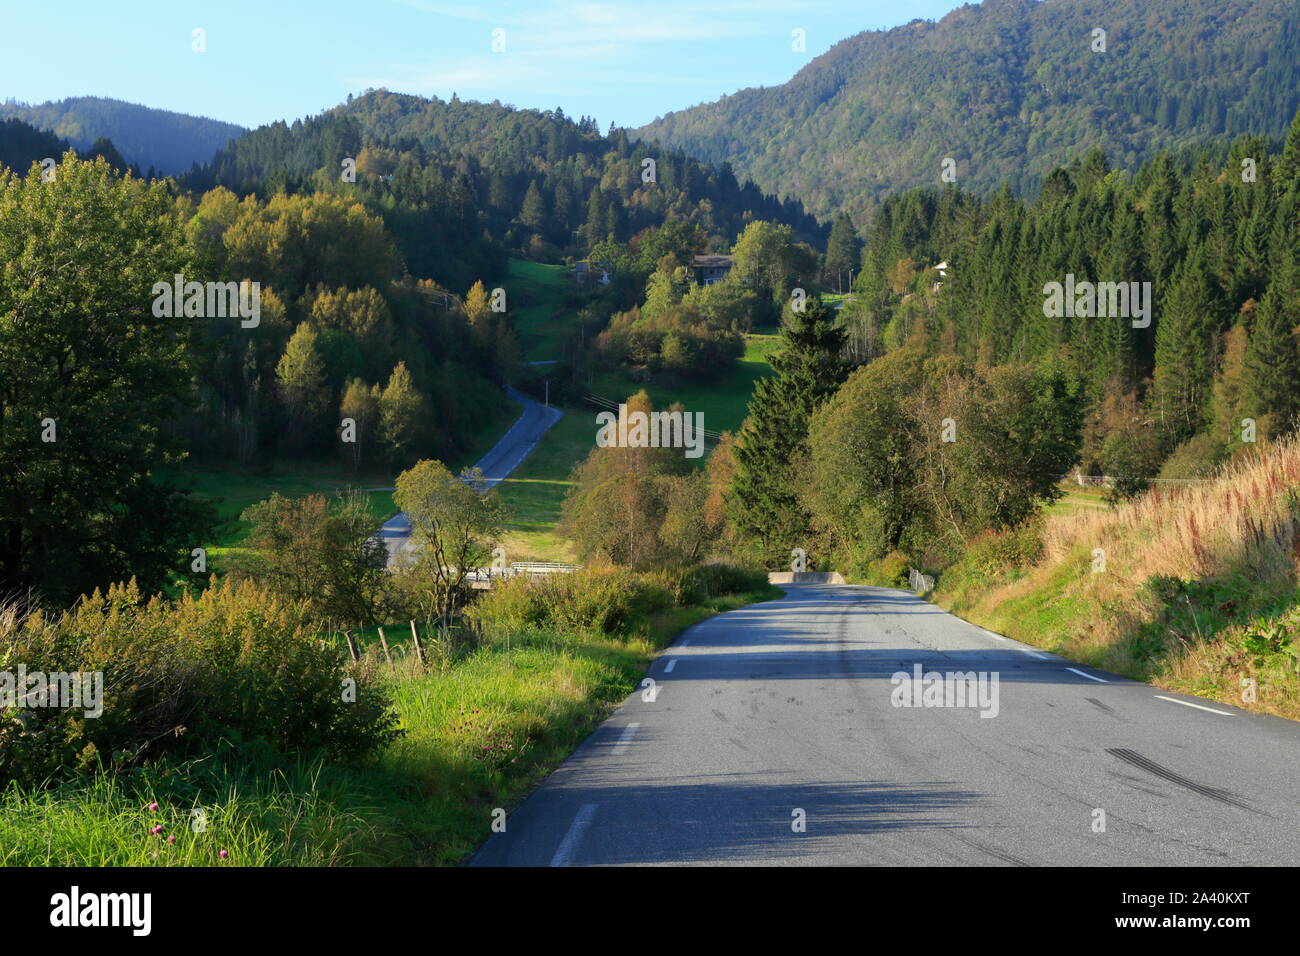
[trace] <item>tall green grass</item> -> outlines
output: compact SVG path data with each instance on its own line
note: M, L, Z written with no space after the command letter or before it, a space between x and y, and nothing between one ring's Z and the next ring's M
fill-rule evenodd
M318 762L279 767L249 765L247 755L112 774L103 773L53 789L25 793L14 785L0 796L0 866L326 866L380 861L369 848L380 834L367 818L366 795L353 786L348 774L329 770Z

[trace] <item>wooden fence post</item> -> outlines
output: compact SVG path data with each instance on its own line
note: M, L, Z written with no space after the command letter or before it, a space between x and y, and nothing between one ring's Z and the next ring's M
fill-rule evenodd
M413 619L410 621L413 640L418 659L422 664L425 663L425 656L423 647L417 629L416 623Z
M344 633L352 660L356 662L360 660L360 654L354 637L351 631L345 630Z
M388 663L392 665L392 656L386 640L383 627L378 627L378 633L384 653Z

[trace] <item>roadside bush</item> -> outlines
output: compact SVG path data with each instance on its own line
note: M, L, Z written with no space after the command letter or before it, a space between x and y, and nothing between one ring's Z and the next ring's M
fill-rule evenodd
M701 601L728 594L761 591L767 584L767 572L761 569L720 562L711 562L688 568L687 573L692 583L697 586L702 594Z
M646 584L642 576L622 568L591 568L568 574L556 574L533 578L518 576L497 582L492 591L482 595L469 612L470 618L492 634L507 634L543 631L615 633L623 629L630 618L659 604L671 605L671 594L661 587ZM660 590L660 595L646 594L647 588Z
M847 578L854 583L863 583L883 587L908 587L908 572L912 566L912 560L903 551L893 550L881 557L869 560L865 560L858 556L845 565Z
M225 581L195 597L188 594L173 602L158 597L144 604L134 581L82 599L75 609L48 619L39 612L0 629L0 670L12 672L22 664L28 672L103 672L102 715L86 717L86 708L12 707L0 714L0 786L14 780L29 786L103 766L124 766L150 762L164 754L194 755L210 752L222 741L278 754L319 753L341 759L362 757L385 745L399 733L387 698L367 673L350 665L337 648L321 642L305 605L284 602L253 583ZM356 681L355 702L343 699L347 679Z
M766 573L722 563L639 573L616 567L587 568L572 574L557 574L535 577L518 576L497 582L493 590L482 595L467 613L481 628L495 635L556 631L566 636L588 632L611 634L622 632L634 621L679 606L699 603L722 594L761 589L766 582Z
M991 579L1010 570L1027 568L1039 560L1043 553L1042 520L1036 520L1023 523L1017 527L999 533L987 532L978 536L972 541L960 562L968 571Z

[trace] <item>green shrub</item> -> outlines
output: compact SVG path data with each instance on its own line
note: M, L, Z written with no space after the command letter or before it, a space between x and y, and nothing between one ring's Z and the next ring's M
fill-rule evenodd
M554 574L536 577L518 576L498 581L492 591L481 595L468 614L483 629L499 636L559 631L566 636L586 632L609 634L623 632L631 622L680 606L702 603L718 595L762 589L766 582L766 573L727 564L709 564L638 573L621 567L589 568L570 574Z
M763 590L767 584L767 572L759 568L746 567L734 564L718 562L698 565L690 569L690 574L703 590L702 601L723 595L759 591Z
M1164 463L1159 472L1159 477L1163 479L1184 479L1212 477L1228 456L1228 450L1210 434L1202 433L1196 435L1179 445Z
M1027 568L1037 562L1043 551L1042 522L1038 520L1023 523L1014 528L1001 532L985 532L976 537L970 544L960 562L966 572L992 579L1011 570Z
M877 561L877 572L886 586L892 586L906 584L910 565L906 555L898 551L892 551Z
M210 752L222 741L280 754L319 752L334 758L355 758L374 752L399 734L387 697L364 670L347 663L338 647L320 641L305 606L283 602L252 582L225 581L196 597L187 594L174 602L156 598L144 604L134 581L85 598L72 610L48 619L39 612L0 630L0 670L14 671L20 663L30 672L103 672L102 715L88 718L84 708L25 707L0 713L0 785L15 779L28 786L100 766L125 766L151 761L165 753L192 755ZM355 701L344 700L345 681L355 681Z
M554 574L536 577L518 576L496 582L493 590L481 596L468 613L480 627L494 634L522 634L540 631L590 631L610 633L618 629L627 617L628 587L634 578L633 573L619 569L586 569L570 574Z

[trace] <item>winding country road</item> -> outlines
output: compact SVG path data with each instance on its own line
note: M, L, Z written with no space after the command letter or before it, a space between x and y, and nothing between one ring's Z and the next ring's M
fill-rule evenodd
M548 429L563 417L563 413L557 409L538 403L512 387L506 387L508 398L523 406L521 415L497 443L476 465L482 471L489 486L498 484L512 473L531 452ZM410 546L411 526L409 518L405 512L400 512L382 525L379 534L388 549L388 565L394 564L399 554Z
M654 701L638 690L508 819L506 832L492 836L472 861L477 865L707 864L1030 865L1263 865L1300 863L1299 724L1169 692L1064 660L971 625L904 591L858 586L790 584L784 598L720 615L688 629L653 665ZM981 718L979 707L894 707L891 674L924 670L998 674L997 716ZM799 809L805 814L806 832L794 832Z

